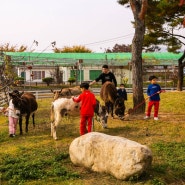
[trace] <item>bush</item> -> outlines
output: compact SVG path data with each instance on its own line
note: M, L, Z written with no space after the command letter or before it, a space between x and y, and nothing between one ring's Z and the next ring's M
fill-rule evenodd
M16 77L14 80L14 85L16 85L16 86L24 84L24 78L22 77Z
M46 77L48 78L44 78L41 80L47 84L48 87L54 80L54 79L50 77Z
M68 81L70 84L70 85L76 81L77 80L73 77L70 77L68 80Z

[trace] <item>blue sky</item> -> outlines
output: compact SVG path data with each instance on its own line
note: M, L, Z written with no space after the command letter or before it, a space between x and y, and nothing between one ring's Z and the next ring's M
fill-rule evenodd
M56 41L56 47L61 48L65 46L83 45L95 52L103 52L105 48L112 48L116 43L121 44L131 44L132 38L134 34L134 30L131 21L133 21L133 16L131 10L119 5L116 0L28 0L7 0L1 2L1 8L0 15L1 19L0 40L0 44L10 43L10 45L26 45L30 50L34 48L36 52L51 52L52 50L51 42ZM32 44L34 40L38 41L39 45Z

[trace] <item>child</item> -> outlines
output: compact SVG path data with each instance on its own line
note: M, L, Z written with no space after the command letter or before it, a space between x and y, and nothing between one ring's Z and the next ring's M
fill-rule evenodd
M87 133L92 131L92 119L94 115L94 111L96 104L96 102L95 95L88 90L89 86L89 84L87 83L82 83L80 86L82 92L83 93L78 96L80 97L72 97L74 102L81 102L80 117L80 135L83 135ZM88 123L88 128L86 128L86 123Z
M118 96L124 98L122 99L127 100L127 94L124 84L120 84L120 88L117 90Z
M12 99L10 99L8 108L7 109L8 113L9 127L9 137L15 137L16 132L16 128L18 120L19 117L16 115L16 111L15 110L13 102L12 104ZM19 95L19 91L18 90L14 90L13 93L17 95Z
M154 120L158 120L158 116L159 104L160 98L159 93L161 93L161 89L160 85L157 84L157 77L155 76L151 76L150 75L149 80L151 84L149 86L148 84L147 94L149 98L148 107L146 115L144 118L145 119L149 119L151 114L152 107L154 106Z

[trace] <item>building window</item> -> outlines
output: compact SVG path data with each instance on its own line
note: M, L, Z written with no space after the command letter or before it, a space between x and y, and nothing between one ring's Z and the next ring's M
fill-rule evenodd
M39 80L45 78L45 71L32 71L33 76L33 80Z

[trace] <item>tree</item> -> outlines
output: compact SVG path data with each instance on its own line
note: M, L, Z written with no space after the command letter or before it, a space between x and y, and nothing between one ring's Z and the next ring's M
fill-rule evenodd
M10 43L5 43L7 44L1 44L0 47L0 51L3 52L24 52L27 48L27 46L22 45L19 47L18 47L15 45L10 45Z
M54 77L52 78L55 78L58 85L59 84L63 82L63 71L61 71L59 65L57 65L56 67L55 65L55 70L50 71L50 75Z
M127 45L123 44L124 45L115 44L115 46L111 49L106 49L106 53L114 53L127 52L131 52L131 45Z
M42 81L46 83L48 87L54 80L54 79L50 77L45 77L47 78L43 78Z
M185 21L184 14L184 8L185 0L175 1L177 0L150 0L152 1L144 0L118 0L118 3L122 5L126 5L127 7L131 7L134 16L134 20L135 34L132 43L132 68L133 74L132 72L133 78L133 98L134 106L138 104L144 100L143 94L142 73L142 49L153 51L160 49L160 45L164 44L168 46L168 51L177 52L181 47L185 43L180 40L185 38L185 37L181 35L175 33L174 29L179 29L183 26ZM144 113L145 105L138 107L137 113ZM179 72L178 76L182 75L181 76L180 80L183 78L182 74L183 68ZM145 26L146 28L146 35L145 32ZM185 65L180 65L183 67ZM182 84L181 82L177 84Z
M135 33L132 42L132 57L131 62L132 66L133 86L133 101L134 107L135 107L144 101L143 88L142 68L142 50L144 38L145 30L145 19L144 21L145 15L147 10L148 0L118 0L118 3L122 5L128 5L129 1L130 2L130 6L132 10L135 22L134 24L135 28ZM136 113L144 113L145 109L145 104L146 103L142 104L136 109L135 110Z
M182 88L183 86L184 73L183 70L185 66L185 50L183 54L178 61L178 76L177 89L178 91L182 91L184 89ZM184 63L183 61L184 59Z
M84 46L76 46L68 47L70 46L66 46L62 48L54 48L54 52L57 53L92 53L92 51Z
M13 83L13 80L17 75L13 66L11 62L11 56L5 55L3 55L3 58L4 62L1 67L1 83L4 85Z
M178 30L184 29L185 23L185 15L184 17L185 11L184 12L185 4L185 0L171 0L169 1L165 0L162 0L158 1L151 1L148 7L148 11L146 17L146 33L144 41L145 50L147 51L151 51L160 50L159 45L166 45L169 52L173 52L175 53L179 52L179 51L185 43L185 37L182 35L178 34ZM183 87L183 69L185 65L182 61L183 61L184 57L184 53L180 59L179 59L178 63L177 90L182 91Z
M151 51L160 50L159 45L166 45L169 52L178 52L179 49L185 44L183 41L185 37L177 33L181 29L183 29L184 13L184 8L185 8L182 3L184 2L181 2L181 3L176 0L162 0L158 1L150 1L146 17L146 32L144 40L144 46L146 51Z
M22 52L26 50L27 48L28 47L24 46L23 45L18 48L17 46L13 46L13 44L11 47L9 43L7 43L5 44L0 45L0 55L4 61L4 62L0 68L0 80L3 85L5 84L5 85L13 82L13 80L17 75L15 71L14 66L12 64L12 58L9 56L3 53L6 52Z
M68 80L68 81L70 84L71 85L77 80L73 77L70 77Z

